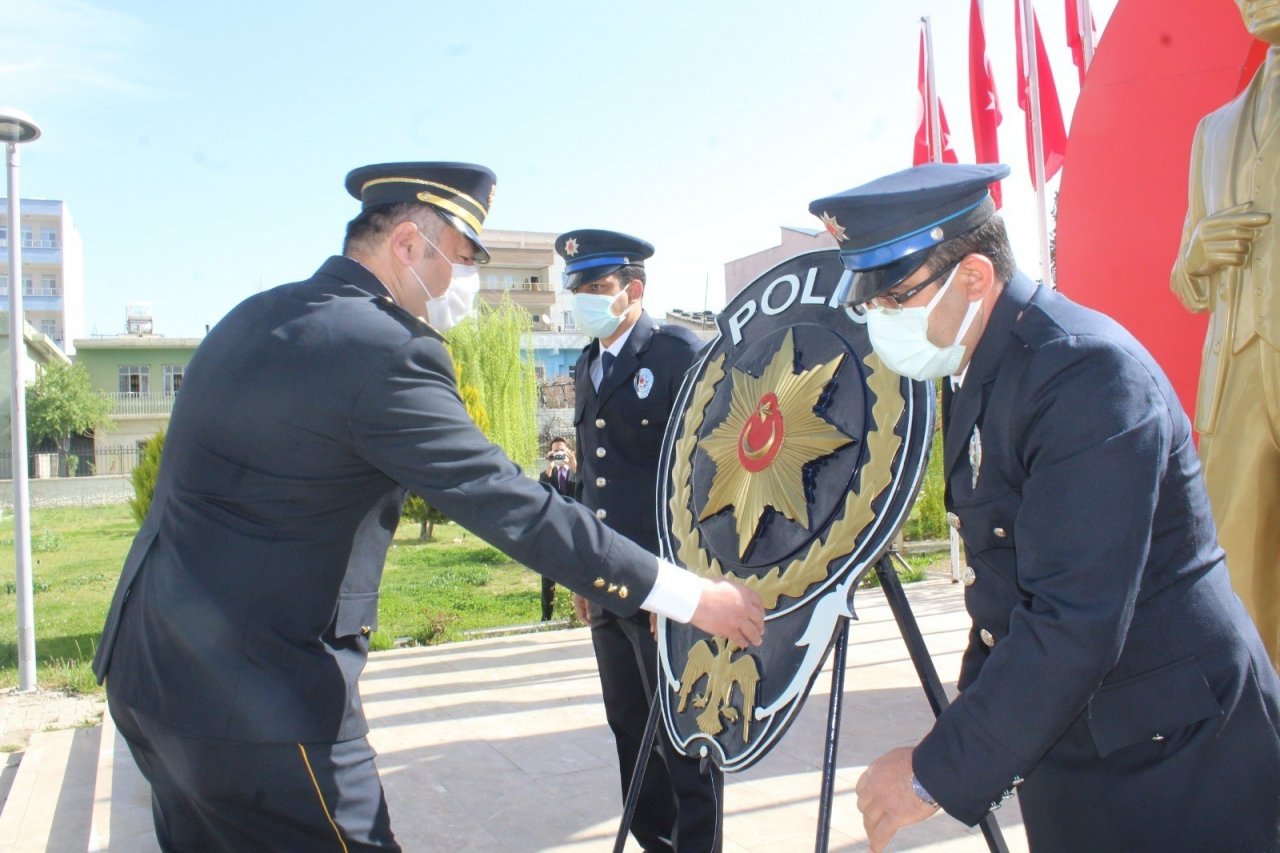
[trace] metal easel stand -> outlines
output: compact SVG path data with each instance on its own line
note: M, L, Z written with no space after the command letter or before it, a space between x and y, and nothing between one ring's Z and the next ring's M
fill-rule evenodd
M874 568L912 660L935 717L939 716L949 703L893 564L894 560L905 563L897 552L890 549L876 561ZM824 760L816 851L822 853L828 850L837 748L843 697L845 669L847 657L849 619L845 619L837 635L833 668L828 730ZM989 814L979 823L991 853L1009 853L994 815Z

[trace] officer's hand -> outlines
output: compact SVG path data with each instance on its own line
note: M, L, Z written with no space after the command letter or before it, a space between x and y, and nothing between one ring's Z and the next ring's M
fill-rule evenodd
M764 609L760 598L755 592L738 583L730 581L703 579L704 584L699 601L691 622L695 627L714 636L723 636L742 648L760 645L764 631Z
M1209 307L1210 294L1205 279L1225 268L1242 266L1247 262L1258 230L1270 223L1270 214L1252 211L1250 201L1210 215L1196 224L1184 252L1184 269L1187 276L1202 279L1198 282L1175 282L1175 293L1191 310L1204 310Z
M585 625L591 627L591 621L588 610L588 601L577 593L572 593L572 601L575 612L580 621Z
M875 853L884 849L898 830L932 816L939 808L927 804L916 795L911 784L913 747L902 747L891 751L872 762L856 783L857 807L863 815L870 848Z

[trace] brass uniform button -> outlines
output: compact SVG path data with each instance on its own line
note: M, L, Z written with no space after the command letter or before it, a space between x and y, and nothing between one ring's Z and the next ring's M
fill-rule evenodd
M997 537L1002 539L1007 537L1007 532L1004 528L1000 527L995 527L992 531L993 535Z
M607 482L606 478L602 477L598 477L596 480L596 487L602 488L606 486Z
M603 508L597 509L595 514L597 518L602 520L607 517L607 511Z
M371 632L371 627L367 625L363 625L365 626L361 626L360 633L363 635L368 636Z
M604 579L599 576L593 583L594 588L603 588L606 583Z
M961 526L961 522L958 516L953 512L948 512L946 515L947 523L955 530L960 530Z
M649 419L645 418L646 419L642 419L641 424L643 426L648 426L650 422Z
M976 581L976 573L972 566L965 566L962 576L962 581L964 586L972 586Z
M618 593L619 598L625 600L629 594L629 589L624 585L619 588Z
M984 628L980 630L980 638L983 643L990 648L996 644L996 638L991 633L991 632Z
M603 447L597 447L596 454L598 458L604 458L607 454L607 450Z
M597 418L595 421L596 428L601 429L605 427L606 423L605 419L601 418Z
M618 589L618 585L611 583L608 586L607 592L611 594L615 593Z

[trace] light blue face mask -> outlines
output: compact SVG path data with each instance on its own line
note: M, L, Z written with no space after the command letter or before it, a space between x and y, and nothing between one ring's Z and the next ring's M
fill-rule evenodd
M615 332L625 316L626 307L621 314L613 313L614 303L627 292L623 290L613 295L574 293L572 309L575 321L579 328L595 338L607 338Z

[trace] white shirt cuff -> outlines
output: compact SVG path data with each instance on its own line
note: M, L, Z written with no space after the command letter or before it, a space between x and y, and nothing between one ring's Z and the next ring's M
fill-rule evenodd
M642 609L650 611L679 623L688 623L696 611L704 584L700 577L668 561L659 558L657 578L649 594L641 605Z

